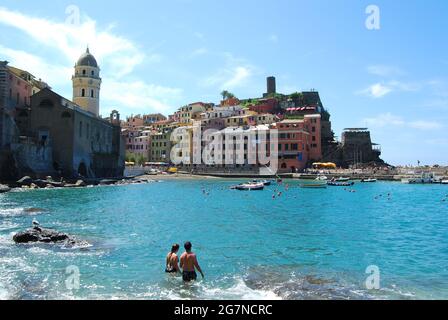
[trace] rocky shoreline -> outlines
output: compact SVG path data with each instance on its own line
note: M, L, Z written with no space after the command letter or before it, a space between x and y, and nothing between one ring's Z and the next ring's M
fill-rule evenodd
M5 193L15 189L44 189L67 188L82 188L92 186L121 185L138 184L158 182L156 180L145 177L121 178L95 179L86 179L66 180L62 179L58 181L49 176L44 179L34 179L28 176L25 176L15 182L4 184L0 184L0 193Z

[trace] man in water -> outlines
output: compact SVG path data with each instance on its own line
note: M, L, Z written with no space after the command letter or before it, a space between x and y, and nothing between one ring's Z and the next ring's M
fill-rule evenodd
M185 282L189 282L197 279L197 275L195 270L197 270L201 275L204 279L204 275L198 263L197 259L196 254L191 251L192 247L192 246L191 242L186 242L184 245L186 252L182 254L181 258L180 259L180 268L181 266L183 273L182 271L183 281Z

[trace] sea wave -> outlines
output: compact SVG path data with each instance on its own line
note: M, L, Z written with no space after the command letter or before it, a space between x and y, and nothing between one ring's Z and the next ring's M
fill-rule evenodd
M35 216L41 214L45 211L45 209L37 208L31 208L17 207L15 208L0 208L0 217L8 217L29 216Z

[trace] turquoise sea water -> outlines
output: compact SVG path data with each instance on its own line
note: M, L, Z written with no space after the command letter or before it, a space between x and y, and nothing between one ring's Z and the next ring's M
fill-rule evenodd
M170 181L140 185L10 192L0 195L0 299L269 299L448 299L448 187L441 185L409 185L385 182L355 185L352 192L337 187L315 190L299 188L298 182L289 182L290 188L272 186L261 192L239 192L228 189L235 181L211 180L207 181ZM164 274L164 259L173 242L181 243L191 240L207 278L192 285L184 285L180 279ZM34 217L44 226L69 233L90 242L91 246L83 248L64 248L48 245L17 245L12 242L12 234L29 227ZM365 283L367 266L378 266L380 273L380 290L367 290ZM73 265L80 270L80 289L71 291L66 288L66 268ZM282 197L271 198L276 188L283 192ZM40 212L26 212L30 208L39 208ZM203 195L202 188L206 189L209 195Z

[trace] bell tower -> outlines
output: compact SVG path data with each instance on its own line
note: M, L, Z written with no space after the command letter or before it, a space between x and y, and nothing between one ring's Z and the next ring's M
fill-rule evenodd
M100 69L94 56L90 52L88 46L86 51L78 60L75 66L75 72L72 77L73 89L73 102L85 110L99 117L99 106L101 82L100 73Z

